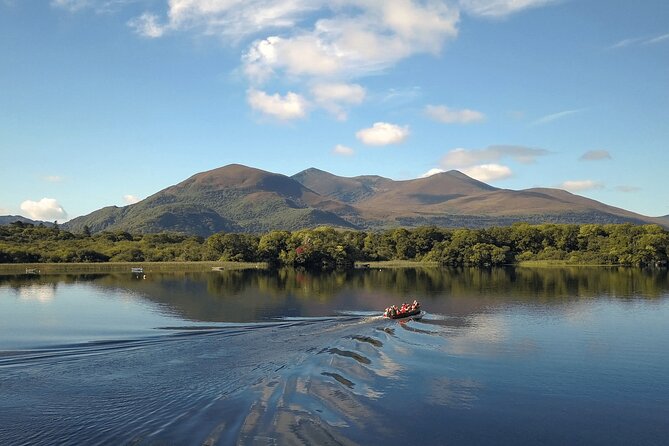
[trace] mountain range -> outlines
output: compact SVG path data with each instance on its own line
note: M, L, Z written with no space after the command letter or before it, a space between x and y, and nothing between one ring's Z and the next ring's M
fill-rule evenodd
M418 179L399 181L372 175L342 177L314 168L307 169L291 177L237 164L233 164L198 174L156 193L137 203L123 207L109 206L60 225L65 229L79 233L86 226L93 232L112 230L145 233L172 231L206 236L219 232L264 232L277 229L294 230L322 225L351 229L379 229L433 225L445 227L481 227L506 225L522 221L532 223L654 223L669 227L669 216L653 218L618 208L559 189L539 188L520 190L499 189L454 170Z

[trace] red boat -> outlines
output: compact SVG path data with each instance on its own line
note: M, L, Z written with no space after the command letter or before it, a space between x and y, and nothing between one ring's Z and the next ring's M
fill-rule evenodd
M415 299L412 304L404 303L399 307L394 305L385 309L383 316L387 318L394 319L399 319L413 317L415 320L416 316L422 316L422 312L420 308L420 304Z

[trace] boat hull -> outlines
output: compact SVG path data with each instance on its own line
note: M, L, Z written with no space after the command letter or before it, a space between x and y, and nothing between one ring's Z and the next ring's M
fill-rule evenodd
M413 311L402 313L397 313L396 315L392 316L385 316L386 318L393 319L419 319L423 317L424 313L424 312L418 309Z

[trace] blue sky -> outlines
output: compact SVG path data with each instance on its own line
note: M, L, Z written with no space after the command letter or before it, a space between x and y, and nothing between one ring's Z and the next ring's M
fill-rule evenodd
M400 180L416 178L435 171L455 169L500 188L557 187L646 215L669 215L669 2L662 0L636 2L601 0L143 0L0 0L0 215L19 214L36 219L64 221L109 205L125 206L198 173L235 162L290 176L312 166L343 176L374 174Z

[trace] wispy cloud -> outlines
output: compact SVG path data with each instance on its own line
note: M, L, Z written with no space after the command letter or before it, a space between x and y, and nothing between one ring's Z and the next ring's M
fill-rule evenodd
M49 176L44 176L42 179L47 182L54 183L59 183L64 181L64 179L62 176L54 175L47 175Z
M485 115L481 112L469 109L458 109L450 108L444 105L427 105L425 108L425 113L431 118L442 123L453 124L467 124L481 122L485 120Z
M540 7L555 3L560 0L460 0L459 3L463 10L469 14L479 16L490 18L502 18L522 11L528 9Z
M443 157L440 163L441 167L446 168L460 168L483 164L495 164L505 158L510 158L522 164L530 164L535 162L538 157L544 156L550 154L550 151L543 149L509 145L494 145L484 149L471 149L457 148L450 151Z
M357 84L337 83L327 82L329 83L320 83L312 86L311 91L312 96L317 104L334 115L339 121L347 119L346 106L355 105L362 103L366 95L366 91L362 86Z
M655 44L667 41L669 41L669 33L667 33L648 39L642 43L647 44Z
M607 150L591 150L584 153L579 159L583 161L590 161L609 160L613 158Z
M142 0L51 0L50 5L56 8L63 9L70 12L75 13L88 9L90 9L98 13L107 13L119 10L119 9L128 4L137 3Z
M356 134L356 137L366 145L379 146L383 146L393 144L398 144L404 142L409 135L409 127L383 122L375 122L372 127L359 130Z
M658 35L650 37L643 37L629 38L623 39L609 46L609 49L620 49L630 47L646 45L653 45L665 42L669 42L669 32L664 34Z
M571 192L582 192L584 191L600 189L604 188L604 185L600 182L587 179L589 180L569 180L562 183L558 186L561 188Z
M535 126L538 125L542 125L550 123L561 119L581 112L586 109L574 109L572 110L566 110L544 116L532 122L531 125Z
M21 203L20 208L29 218L37 220L47 220L45 221L57 220L62 221L67 219L67 213L55 198L43 198L38 201L26 200Z
M90 0L51 0L51 7L61 8L73 12L79 11L91 6Z
M355 154L354 149L351 148L340 144L338 144L333 148L332 153L342 156L351 156Z
M141 35L148 38L158 38L163 36L166 31L165 27L159 23L159 19L155 14L145 13L128 21L128 25Z

